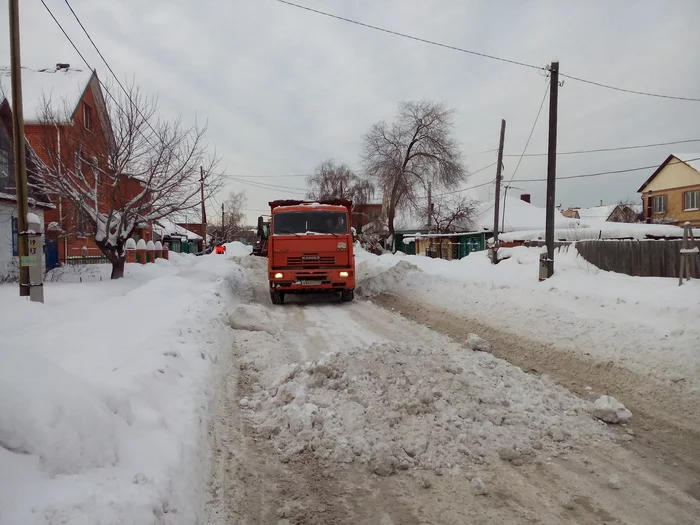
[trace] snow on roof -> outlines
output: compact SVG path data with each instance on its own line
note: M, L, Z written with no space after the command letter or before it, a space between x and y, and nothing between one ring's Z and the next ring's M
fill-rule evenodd
M617 207L617 204L612 204L608 205L597 206L592 208L580 208L576 210L578 212L579 218L585 220L602 221L606 221Z
M532 230L545 227L546 215L546 210L516 198L509 197L500 203L501 217L499 217L499 225L504 223L504 232ZM489 231L493 230L495 200L476 203L476 210L472 219L476 231ZM567 218L559 213L555 213L555 228L565 228L571 224L575 224L577 220ZM505 221L503 221L503 213L505 203Z
M681 153L675 154L674 152L673 156L687 164L700 173L700 153Z
M170 236L171 237L181 237L186 238L191 241L203 240L201 236L178 225L169 219L162 218L156 220L153 229L154 233L155 233L162 237Z
M64 123L68 121L88 85L93 74L93 71L70 68L58 70L54 68L39 70L22 68L22 94L24 118L25 122L32 123L40 122L42 118L44 102L50 102L50 110L56 121ZM0 80L5 90L5 96L11 104L10 73L10 68L4 67L0 69Z
M672 225L629 223L603 222L591 222L573 221L568 227L556 227L554 236L556 241L569 241L603 239L635 239L640 240L652 238L682 238L684 229ZM500 235L499 239L505 242L539 240L545 240L545 228L533 229L534 230L512 232Z

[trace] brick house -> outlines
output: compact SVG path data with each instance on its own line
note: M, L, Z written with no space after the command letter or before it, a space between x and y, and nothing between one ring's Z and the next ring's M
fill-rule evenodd
M637 191L642 194L643 212L644 220L648 223L663 223L681 226L687 221L696 227L700 226L700 154L671 154L665 160L644 183Z
M356 229L358 233L362 233L362 228L368 224L376 220L381 216L382 210L382 203L367 203L365 204L354 204L352 212L352 224Z
M105 174L109 173L108 156L113 137L104 97L96 71L88 71L72 68L67 64L57 64L55 68L40 70L22 69L23 104L26 137L43 163L59 174L65 169L73 169L96 188L96 207L99 212L106 213L118 206L120 201L126 202L143 190L143 183L135 178L126 174L120 175L116 190L100 183ZM55 208L45 213L47 240L57 240L60 260L83 254L96 255L101 252L94 242L94 231L79 209L68 199L60 196L50 196ZM152 237L151 224L144 222L136 234L149 241ZM9 77L9 72L0 72Z

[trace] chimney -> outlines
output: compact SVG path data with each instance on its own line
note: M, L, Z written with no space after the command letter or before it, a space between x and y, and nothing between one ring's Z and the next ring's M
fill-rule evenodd
M601 198L600 202L600 206L603 206L603 201Z
M521 194L519 199L527 203L531 203L531 195L529 194Z

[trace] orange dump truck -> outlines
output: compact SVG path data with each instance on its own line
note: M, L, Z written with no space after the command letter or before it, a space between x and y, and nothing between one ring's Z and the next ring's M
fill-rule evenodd
M337 293L346 302L354 300L355 268L353 246L353 230L351 226L352 202L345 200L327 200L316 202L289 200L271 201L271 225L267 249L270 293L272 304L284 304L285 294L314 293Z

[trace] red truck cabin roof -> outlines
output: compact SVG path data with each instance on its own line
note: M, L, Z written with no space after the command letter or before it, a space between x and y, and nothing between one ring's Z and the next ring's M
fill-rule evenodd
M334 200L312 201L288 200L276 200L268 203L273 213L284 210L285 211L305 211L311 209L322 211L339 211L339 208L350 213L352 212L352 201L346 200Z

